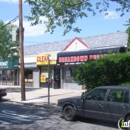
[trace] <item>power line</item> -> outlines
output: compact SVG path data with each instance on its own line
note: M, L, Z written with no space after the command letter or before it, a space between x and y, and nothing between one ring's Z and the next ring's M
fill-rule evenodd
M18 17L17 15L16 17L3 26L0 28L1 29L2 29L6 26L10 24L15 22Z

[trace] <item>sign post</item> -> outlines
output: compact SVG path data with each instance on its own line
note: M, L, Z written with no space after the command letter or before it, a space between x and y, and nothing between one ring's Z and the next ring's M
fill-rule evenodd
M50 55L48 55L48 105L50 105Z

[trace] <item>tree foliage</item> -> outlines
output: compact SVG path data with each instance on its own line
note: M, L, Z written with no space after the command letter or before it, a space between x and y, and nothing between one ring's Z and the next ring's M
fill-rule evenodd
M130 27L128 27L126 31L126 32L128 35L128 51L130 51Z
M127 35L128 33L128 51L130 51L130 20L129 18L127 22L126 20L126 24L123 25L128 26L127 30L126 31Z
M130 1L128 0L110 0L92 1L94 2L87 0L26 0L27 4L28 2L31 7L30 14L30 16L26 16L26 17L30 22L31 20L31 25L35 25L41 23L40 17L42 16L48 19L42 24L45 24L47 28L46 32L50 32L53 33L56 27L59 26L64 26L65 28L63 35L64 33L64 35L70 31L71 30L76 31L74 32L79 32L82 30L77 27L73 27L74 23L76 23L77 19L79 18L88 17L88 12L92 12L93 15L97 14L96 13L95 8L100 10L98 11L100 12L105 11L109 8L110 2L117 2L120 6L120 8L116 8L116 11L121 11L121 16L123 16L125 11L128 12L130 8Z
M98 86L111 85L118 85L125 82L129 82L130 80L130 65L129 67L130 59L130 52L126 52L128 53L118 53L114 55L112 54L107 55L109 56L101 57L100 59L94 60L90 60L86 62L87 63L81 65L74 70L73 71L73 76L77 83L82 84L80 85L85 85L88 90L92 89Z
M13 47L16 47L18 44L14 42L12 42L12 36L11 31L12 33L12 28L14 27L13 25L9 25L5 26L3 22L4 21L0 21L0 58L4 60L13 59L14 61L17 57L18 59L18 55L13 55L16 53L18 54L18 50L14 49L10 49Z

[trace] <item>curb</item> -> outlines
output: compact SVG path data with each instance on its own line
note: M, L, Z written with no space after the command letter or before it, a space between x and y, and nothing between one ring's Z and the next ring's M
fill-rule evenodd
M7 100L10 102L12 102L24 105L33 106L41 108L55 108L56 104L54 103L50 103L50 105L47 104L47 102L39 103L40 104L36 103L28 103L17 101Z
M58 106L54 103L50 103L50 105L47 104L47 102L37 104L35 103L27 103L16 101L16 102L11 100L7 100L10 102L14 102L22 105L35 107L39 108L44 109L44 108L48 110L55 110L53 111L62 113L62 107Z

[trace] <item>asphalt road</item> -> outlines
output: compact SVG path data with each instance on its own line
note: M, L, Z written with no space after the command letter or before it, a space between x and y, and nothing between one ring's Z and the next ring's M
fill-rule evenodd
M62 116L60 111L56 108L46 108L48 107L40 108L32 106L17 104L12 102L12 103L5 101L4 102L0 102L0 130L120 130L117 128L117 124L113 123L111 123L89 119L82 118L78 118L77 121L71 122L65 121Z

